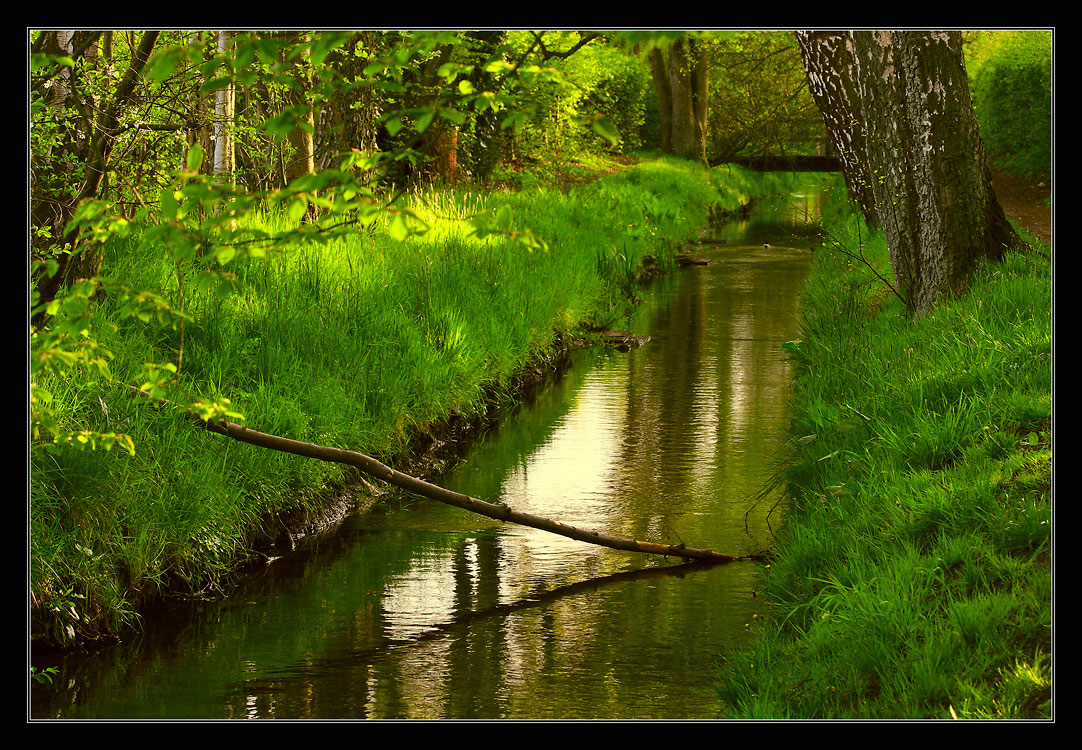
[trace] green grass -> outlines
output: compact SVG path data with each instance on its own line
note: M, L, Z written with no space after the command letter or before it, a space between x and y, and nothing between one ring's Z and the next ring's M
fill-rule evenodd
M135 441L135 454L31 442L31 576L33 637L63 644L118 632L137 621L140 607L167 592L195 594L218 591L253 547L282 533L284 517L319 516L350 477L342 467L246 446L200 430L173 409L155 407L132 397L122 385L143 383L143 362L183 363L173 399L183 403L202 397L227 398L251 428L311 442L364 451L395 463L409 455L418 439L454 419L481 416L493 401L514 398L516 372L556 348L566 335L609 325L626 314L633 278L647 255L664 264L679 244L705 225L714 206L735 211L756 190L770 190L771 179L756 186L737 171L723 179L697 165L658 159L567 192L543 189L514 193L433 190L410 197L406 207L429 226L427 232L396 241L386 226L377 225L326 244L298 245L264 259L238 258L226 268L236 275L236 289L226 297L195 290L192 270L184 273L186 322L183 332L120 318L107 300L94 310L91 336L112 352L111 382L76 368L38 383L53 396L51 407L63 430L127 433ZM152 290L178 305L177 270L157 251L130 241L111 245L104 272L133 288ZM471 220L502 207L511 236L471 234ZM530 247L518 241L527 229L546 245ZM282 219L270 216L252 218L272 230Z
M793 497L777 558L769 567L766 586L775 611L754 650L725 656L716 686L728 717L871 718L1045 718L1051 713L1051 276L1048 261L1039 254L1014 255L980 269L968 293L915 322L865 265L825 248L819 251L806 297L803 339L788 347L798 367L788 480ZM885 245L880 234L864 247L866 257L889 279ZM858 246L854 230L834 226L849 248Z

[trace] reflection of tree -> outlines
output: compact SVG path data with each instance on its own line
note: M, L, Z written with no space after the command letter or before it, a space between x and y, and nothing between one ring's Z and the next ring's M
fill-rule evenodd
M620 533L694 537L715 545L717 529L687 528L683 516L700 510L716 512L719 503L741 500L755 492L755 482L765 480L767 457L783 426L788 371L779 347L796 333L797 307L808 257L793 249L749 248L724 252L718 263L685 271L679 294L647 323L644 330L671 332L654 338L649 347L633 353L628 384L626 434L622 447L622 502L636 505L623 514L631 528L620 529Z

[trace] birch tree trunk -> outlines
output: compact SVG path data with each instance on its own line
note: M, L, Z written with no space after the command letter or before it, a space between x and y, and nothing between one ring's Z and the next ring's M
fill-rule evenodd
M896 282L913 313L924 315L945 295L962 293L978 260L1001 258L1007 249L1024 245L1006 218L994 192L975 116L958 32L900 31L804 32L797 32L811 88L845 167L847 181L866 215L873 216L886 235Z
M236 166L233 128L235 117L235 88L231 82L227 87L216 91L215 111L213 169L218 180L230 184L234 183ZM227 31L218 31L217 36L217 46L219 54L224 55L228 52L232 42L232 33Z

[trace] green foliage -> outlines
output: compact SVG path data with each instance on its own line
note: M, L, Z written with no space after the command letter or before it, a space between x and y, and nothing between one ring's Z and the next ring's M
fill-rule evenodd
M721 39L714 39L710 46L709 155L719 158L754 155L816 154L816 140L822 134L822 119L807 89L806 77L793 31L739 31Z
M976 40L967 50L967 61L981 134L987 148L1000 166L1023 175L1048 176L1051 172L1052 86L1051 31L984 31L978 33Z
M538 127L517 131L507 147L512 160L531 162L546 153L566 154L602 149L618 153L629 153L642 145L639 132L644 117L646 97L650 90L648 75L631 54L602 40L587 44L566 59L555 58L547 62L560 76L533 81L527 95ZM546 32L544 42L548 51L557 52L571 48L581 37L580 32ZM507 39L511 55L520 54L537 42L534 32L512 32Z

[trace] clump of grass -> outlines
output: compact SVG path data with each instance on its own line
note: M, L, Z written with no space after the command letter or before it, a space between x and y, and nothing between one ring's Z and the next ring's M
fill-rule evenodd
M777 557L766 579L776 619L751 652L727 656L716 686L730 717L875 718L1034 718L1050 716L1051 592L1051 278L1046 258L1022 253L982 268L965 296L945 302L924 319L913 321L868 266L848 255L819 251L806 298L804 336L787 347L798 363L789 483L793 499ZM889 274L884 242L863 230L865 257ZM855 244L858 234L837 230Z

